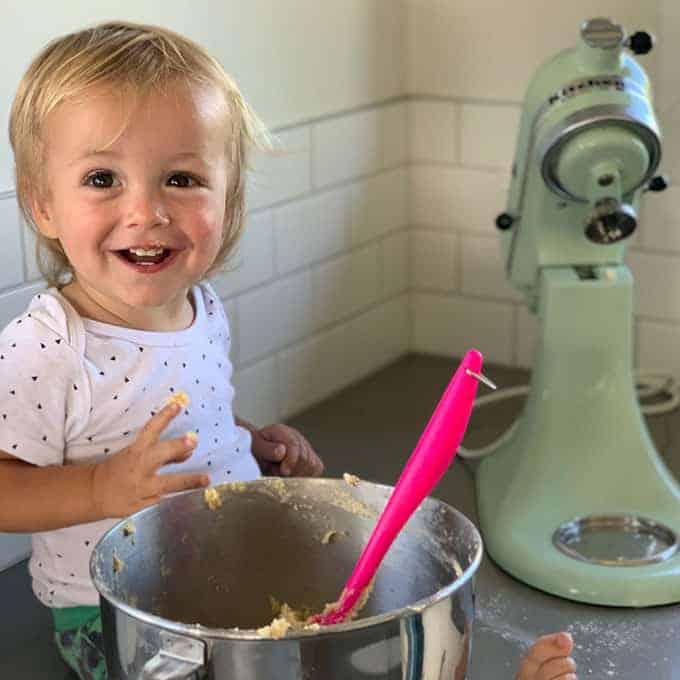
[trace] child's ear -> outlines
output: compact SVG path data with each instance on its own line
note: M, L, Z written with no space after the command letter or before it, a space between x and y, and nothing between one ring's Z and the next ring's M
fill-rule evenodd
M53 239L57 238L56 228L52 220L50 211L48 207L48 203L44 198L37 195L33 195L30 200L31 214L34 222L43 236Z

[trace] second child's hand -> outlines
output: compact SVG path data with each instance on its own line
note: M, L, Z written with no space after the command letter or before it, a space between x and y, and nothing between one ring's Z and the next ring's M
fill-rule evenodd
M131 445L112 455L94 467L92 477L92 489L93 503L102 517L113 518L124 517L156 503L167 494L208 486L210 482L207 474L187 473L158 474L159 469L164 465L183 462L191 456L197 444L197 437L190 433L178 438L160 440L161 434L182 408L177 403L169 403L149 420Z

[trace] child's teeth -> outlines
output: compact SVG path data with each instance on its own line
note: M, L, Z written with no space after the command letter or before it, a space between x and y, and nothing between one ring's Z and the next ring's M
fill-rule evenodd
M163 253L163 248L146 249L136 248L129 251L134 254L140 256L154 256L159 255Z

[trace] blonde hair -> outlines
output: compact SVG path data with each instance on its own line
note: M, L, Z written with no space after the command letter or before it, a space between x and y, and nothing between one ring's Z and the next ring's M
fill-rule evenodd
M245 222L245 187L248 153L251 148L271 149L270 139L264 126L244 100L236 84L219 63L196 43L172 31L155 26L123 22L107 22L59 38L47 45L31 64L21 80L10 112L9 133L15 160L15 176L19 206L26 221L36 234L36 253L39 269L50 285L59 286L74 273L58 240L43 237L32 216L37 193L46 191L46 179L43 174L45 146L44 129L47 117L61 102L76 97L88 88L99 85L129 89L141 95L179 83L191 86L210 86L218 88L223 95L228 112L228 137L225 141L227 157L232 169L232 178L227 190L225 221L222 244L208 275L223 265L240 235Z

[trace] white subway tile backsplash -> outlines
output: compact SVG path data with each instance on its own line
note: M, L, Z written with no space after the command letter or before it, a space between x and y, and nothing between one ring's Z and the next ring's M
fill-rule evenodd
M403 165L408 161L407 106L404 101L384 106L380 109L382 136L382 167L388 169Z
M614 17L630 30L639 25L653 31L657 25L657 2L639 2L628 0L581 0L561 3L532 1L520 2L485 2L442 0L406 0L406 26L408 54L406 84L407 92L475 99L518 102L522 100L527 87L538 67L562 49L576 44L580 25L585 19L595 16ZM654 60L655 50L649 55ZM642 57L643 64L650 58Z
M238 319L239 343L239 363L243 364L264 356L310 334L313 330L311 271L304 271L299 274L279 280L269 285L238 297L236 302Z
M24 245L24 255L27 278L28 281L33 281L42 278L37 262L36 247L36 238L34 230L28 227L22 222L20 227L23 231Z
M380 248L377 243L322 264L315 268L312 273L314 315L317 327L322 327L354 313L376 302L380 294L380 275L379 262Z
M680 345L680 325L640 320L639 325L638 336L637 369L642 372L649 372L664 375L672 375L676 380L680 379L680 353L678 349Z
M348 324L343 359L351 372L351 382L359 380L408 352L410 326L407 296L400 296L355 318Z
M260 212L249 217L243 233L235 251L226 264L223 271L213 276L211 280L221 297L229 297L272 279L274 272L273 215L271 211Z
M382 297L387 298L406 291L409 285L409 232L402 231L385 238L381 243L381 249L383 280L382 285Z
M381 342L383 343L385 362L394 361L410 351L410 344L412 325L410 310L411 304L409 295L405 294L391 300L381 307L382 323L387 332L383 331Z
M356 113L317 123L312 126L313 146L313 183L316 189L376 172L382 166L382 132L380 128L380 112L374 108Z
M10 321L24 312L32 298L35 295L46 287L44 282L40 281L12 290L0 293L0 329L5 327Z
M318 194L310 198L293 202L276 210L274 215L277 273L282 274L290 272L304 265L319 261L336 254L347 248L351 210L351 188L341 187L334 190Z
M457 104L447 101L416 100L409 102L408 116L409 124L409 138L410 160L422 162L439 162L453 164L458 161L459 153L458 143L460 126L459 121L459 108Z
M519 130L521 107L514 105L462 104L461 109L461 163L476 166L493 166L502 168L509 172L512 166L516 141Z
M672 251L680 253L680 186L671 185L665 191L658 193L649 192L644 194L642 206L640 212L640 220L639 227L636 231L642 247L667 252Z
M410 240L411 270L411 284L414 289L434 290L443 292L456 290L458 277L457 271L459 267L458 248L459 238L456 234L416 229L411 231Z
M262 208L309 193L311 186L311 140L309 127L305 126L276 134L276 148L271 152L260 152L255 155L248 178L247 204L250 211Z
M410 324L407 296L401 296L368 311L343 324L292 347L277 355L279 375L281 414L284 418L296 413L373 372L407 352Z
M0 249L0 289L18 285L24 281L22 241L21 243L21 229L17 201L13 198L0 199L0 234L2 234L2 249Z
M495 233L495 217L505 209L508 178L504 173L468 168L450 168L439 166L416 165L411 167L410 212L410 221L412 225L476 231L490 235Z
M286 418L321 400L326 396L350 383L352 373L350 363L345 356L347 325L343 324L331 330L307 340L280 353L277 357L280 413L281 417Z
M406 226L408 218L408 172L404 169L398 169L371 177L352 186L351 245L359 245L392 231Z
M513 306L510 304L491 302L484 300L415 293L412 297L413 339L411 347L412 351L451 356L461 356L471 348L479 349L488 361L510 364L513 358L514 339L513 334Z
M655 318L657 320L680 321L680 258L667 255L635 252L628 254L627 261L635 279L635 311L638 316Z
M461 266L462 278L461 289L463 293L483 297L512 301L523 301L523 295L508 283L499 243L497 237L489 237L464 234L461 237Z
M260 427L279 421L280 416L278 406L278 376L275 357L270 357L235 373L233 377L233 383L235 390L234 412L240 417Z

